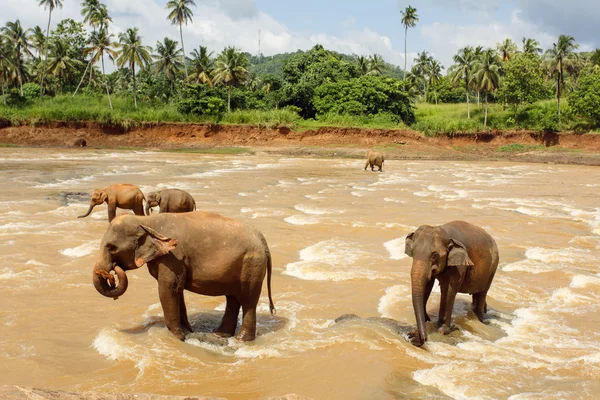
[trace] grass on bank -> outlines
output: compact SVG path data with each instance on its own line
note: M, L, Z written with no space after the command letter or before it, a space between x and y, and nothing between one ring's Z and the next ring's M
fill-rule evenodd
M284 109L264 111L256 110L238 110L218 116L206 116L188 115L180 113L174 104L153 104L141 102L138 109L134 108L132 100L128 97L114 96L113 101L114 113L109 110L107 97L79 95L74 98L69 95L30 100L25 107L5 107L0 105L0 119L9 120L14 126L23 123L34 124L54 121L75 122L86 122L90 121L117 126L127 130L143 124L166 123L201 123L250 125L265 128L274 128L285 127L295 130L315 130L322 127L389 129L402 129L407 127L388 115L362 116L340 115L330 115L320 116L315 120L305 120L292 111ZM501 104L489 104L488 130L512 131L519 130L550 131L573 131L588 132L592 130L589 125L573 116L565 99L562 108L562 122L558 124L556 100L548 100L521 108L517 113ZM475 103L471 104L471 118L467 119L467 104L417 104L415 111L417 122L410 126L410 129L421 132L428 136L467 134L483 131L483 107Z

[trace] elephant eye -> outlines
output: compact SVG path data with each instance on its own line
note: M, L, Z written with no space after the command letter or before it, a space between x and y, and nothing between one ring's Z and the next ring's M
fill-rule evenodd
M117 251L117 247L115 245L109 244L108 243L107 248L108 252L111 253L116 253Z
M436 261L439 260L439 256L440 257L438 253L434 251L431 256L432 260Z

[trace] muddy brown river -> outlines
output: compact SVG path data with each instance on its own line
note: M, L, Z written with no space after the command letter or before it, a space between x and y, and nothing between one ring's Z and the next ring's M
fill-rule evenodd
M233 156L94 150L0 149L0 384L14 384L63 390L217 396L232 399L260 399L292 393L318 399L389 399L422 398L493 399L596 398L600 388L600 218L598 169L593 167L505 163L388 161L384 173L363 172L363 160ZM195 197L199 209L215 211L253 224L264 233L274 257L273 295L278 314L270 317L265 284L258 312L258 337L256 342L213 344L191 337L182 343L169 334L164 325L155 281L145 267L129 272L129 290L117 302L97 294L91 282L94 260L107 225L106 206L97 207L88 219L76 219L87 210L89 191L115 183L134 183L146 191L170 187L187 190ZM409 278L411 259L404 255L404 237L421 224L439 224L461 218L483 227L498 241L501 263L488 296L489 311L484 325L470 312L470 297L458 294L454 310L455 331L446 337L432 331L425 347L415 348L405 340L406 331L414 325ZM185 295L191 322L197 332L208 332L217 325L225 305L224 297L205 297L189 293ZM436 286L427 307L436 320L440 289ZM340 315L352 313L364 318L334 322Z

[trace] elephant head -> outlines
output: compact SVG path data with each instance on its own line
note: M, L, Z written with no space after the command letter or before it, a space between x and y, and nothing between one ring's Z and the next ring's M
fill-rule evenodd
M150 215L152 206L153 207L160 206L161 196L160 192L152 192L145 195L146 199L145 212L146 215Z
M107 200L108 197L106 193L103 189L95 189L92 194L92 196L90 202L89 208L86 214L80 216L77 218L84 218L90 215L94 207L103 203Z
M418 346L423 345L427 338L424 297L425 288L428 283L450 268L463 268L474 265L469 258L465 245L449 236L441 227L421 226L418 230L408 235L405 242L405 252L408 256L413 258L411 273L412 298L419 336Z
M98 258L93 270L93 282L96 289L102 295L116 299L125 293L128 283L125 271L136 269L148 262L167 254L177 246L177 241L164 236L147 226L141 225L136 217L128 216L115 219L110 225L102 241ZM110 274L113 269L118 279L118 286L115 282L114 275Z

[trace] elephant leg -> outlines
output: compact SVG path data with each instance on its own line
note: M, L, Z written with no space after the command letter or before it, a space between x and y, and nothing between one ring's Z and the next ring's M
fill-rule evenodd
M369 165L369 161L367 161L365 165L364 171L365 170L366 171Z
M431 281L427 283L424 293L423 303L425 319L427 321L431 321L431 319L428 314L427 311L427 303L434 285L435 281L435 279L431 279Z
M109 203L108 206L108 217L109 223L113 221L111 220L114 220L116 216L116 209L117 207L115 203Z
M242 307L243 315L242 326L236 338L241 341L253 341L256 336L256 310L257 302L253 302L252 304L243 304Z
M140 202L135 205L133 209L135 215L141 216L145 216L144 210L143 203Z
M158 281L159 297L163 310L165 324L171 333L179 339L183 341L185 338L185 334L184 329L181 324L181 301L183 294L183 287L178 287L177 282L177 278L173 272L167 267L160 264L158 274Z
M441 325L439 329L439 332L445 335L451 333L451 321L453 309L454 302L456 297L459 285L455 282L451 281L447 286L445 296L445 301L444 303L445 307L443 320Z
M440 293L441 291L438 319L437 326L438 328L442 327L445 323L445 316L447 304L446 302L447 298L448 286L448 282L444 280L440 282Z
M213 332L222 337L229 337L234 336L237 325L238 318L239 314L239 310L241 306L239 301L233 296L226 296L227 302L225 312L219 327Z
M487 290L485 292L477 293L473 295L473 310L480 321L483 322L484 316L484 315L487 311L487 306L486 302Z
M185 329L190 332L193 332L193 330L190 323L189 322L187 313L187 309L185 303L184 293L182 290L180 297L179 305L180 317L180 325Z

